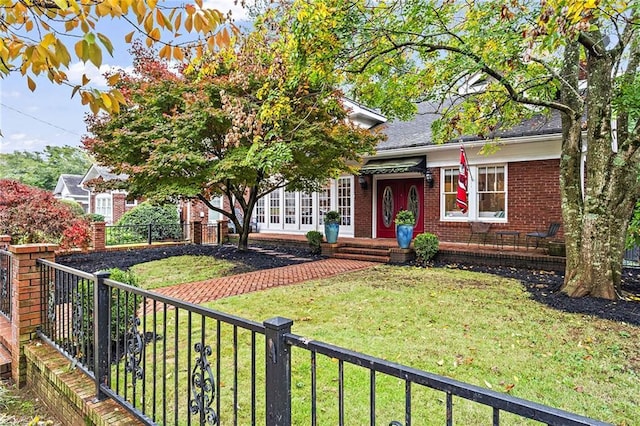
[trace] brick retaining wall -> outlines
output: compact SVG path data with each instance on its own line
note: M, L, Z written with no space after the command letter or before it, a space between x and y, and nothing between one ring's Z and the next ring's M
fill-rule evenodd
M94 402L95 390L95 382L79 370L71 369L71 362L51 347L36 340L24 346L27 374L27 385L47 406L56 418L65 425L138 425L142 424L114 401L108 398L99 402Z

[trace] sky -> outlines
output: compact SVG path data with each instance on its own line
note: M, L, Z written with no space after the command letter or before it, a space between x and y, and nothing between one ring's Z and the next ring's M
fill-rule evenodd
M46 146L81 146L81 136L87 133L84 118L89 111L88 107L82 105L79 96L71 97L72 87L54 85L46 77L36 79L37 88L33 93L27 88L27 79L18 73L0 79L0 153L11 153L15 151L35 151L42 152ZM100 89L107 88L102 73L113 67L130 69L132 61L128 51L129 45L124 42L124 36L133 29L127 24L117 20L100 22L104 27L97 30L110 38L114 46L114 57L109 56L103 49L103 65L100 71L91 64L73 63L66 72L72 84L78 84L84 72L92 79L91 86ZM234 4L234 0L205 0L205 6L216 8L224 13L230 10L236 21L246 19L246 10ZM73 51L73 40L66 43L69 50Z

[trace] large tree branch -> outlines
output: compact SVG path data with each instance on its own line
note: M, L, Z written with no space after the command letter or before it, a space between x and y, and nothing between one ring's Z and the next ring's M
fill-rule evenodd
M509 97L515 102L535 106L554 109L564 113L574 116L579 113L567 105L559 102L547 100L528 98L525 94L520 92L497 70L489 66L477 55L472 52L466 51L458 47L445 44L411 41L402 43L395 44L367 58L363 64L358 68L346 71L353 73L362 73L379 57L390 53L402 48L419 48L426 53L437 52L447 52L466 57L472 60L479 65L479 71L499 82L507 92Z
M598 30L598 35L597 39L595 39L586 33L580 32L578 36L578 42L588 51L593 55L597 57L603 57L606 53L605 47L602 44L603 37Z

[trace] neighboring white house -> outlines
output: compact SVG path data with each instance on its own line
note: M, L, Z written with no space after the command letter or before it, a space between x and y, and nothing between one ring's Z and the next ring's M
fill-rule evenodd
M88 204L89 208L88 212L98 214L104 216L106 224L114 224L127 211L131 209L137 205L137 201L127 201L127 192L122 190L116 190L101 192L96 192L90 183L96 180L107 181L116 179L119 180L126 180L127 175L118 175L113 173L106 167L93 164L82 179L80 185L88 190Z
M89 192L80 185L83 179L82 175L63 174L59 176L55 189L53 192L55 198L75 201L81 205L85 213L89 211Z

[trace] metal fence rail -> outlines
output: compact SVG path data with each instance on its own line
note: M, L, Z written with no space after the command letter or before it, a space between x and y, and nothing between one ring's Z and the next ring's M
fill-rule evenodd
M12 254L9 252L4 250L0 250L0 313L9 319L11 319L11 283L12 279L11 276Z
M604 425L608 424L575 414L469 384L321 342L309 340L303 337L288 333L284 337L287 345L303 349L309 359L310 401L310 425L326 424L318 419L320 409L326 413L327 405L337 407L337 424L350 424L355 410L350 410L346 395L349 390L345 384L349 382L346 372L346 364L356 367L350 371L352 376L365 374L368 387L368 413L368 417L358 424L376 424L404 426L430 424L440 424L453 425L456 417L456 424L486 424L501 425L501 412L512 413L521 419L530 419L550 425ZM404 394L395 400L395 404L385 403L383 407L378 406L379 383L390 377L398 379L395 388ZM323 398L318 388L320 383L326 384L329 380L337 384L337 390L331 393L335 400ZM325 356L329 365L334 364L335 375L326 377L330 371L319 371L319 356ZM418 387L429 388L445 394L441 395L431 393L428 402L415 396L421 393ZM462 409L454 410L454 397L476 403L461 405ZM490 412L479 409L478 404L491 407ZM505 424L513 424L515 418L511 417Z
M256 334L264 334L264 325L157 294L108 279L108 273L92 275L79 272L73 279L69 268L39 259L43 278L43 325L38 334L62 352L95 380L98 397L112 397L146 424L255 424L258 418L264 418L264 393L258 393L256 385L264 375L264 355L263 338L258 345Z
M169 223L165 224L157 223L152 223L143 225L110 225L105 227L105 237L107 246L128 244L136 244L143 243L152 244L153 242L182 241L188 240L190 236L191 225L187 223Z
M511 424L524 418L554 425L601 425L605 423L363 354L325 343L309 340L291 333L292 319L274 318L261 324L110 280L107 273L91 275L43 260L38 260L42 273L42 324L38 335L55 346L95 380L97 398L112 397L146 424L223 425L359 424L408 426L412 424L457 424Z

